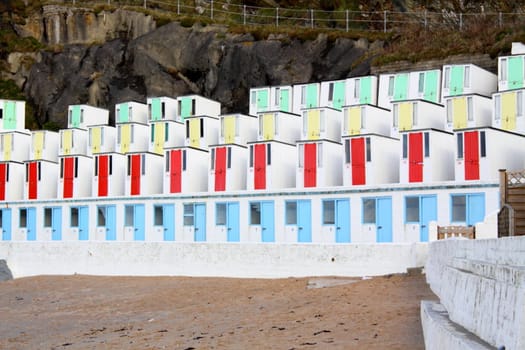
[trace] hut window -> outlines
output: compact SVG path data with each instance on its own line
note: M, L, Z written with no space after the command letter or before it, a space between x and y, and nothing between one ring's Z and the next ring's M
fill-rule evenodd
M27 228L27 209L25 208L21 208L19 212L19 227L22 228Z
M155 124L153 123L151 124L150 125L151 132L150 134L151 142L154 142L155 128Z
M343 127L343 131L346 132L348 131L349 120L351 115L351 108L349 108L344 110Z
M323 110L321 110L319 111L320 115L319 119L320 123L320 132L325 132L325 111Z
M166 121L166 123L164 123L164 141L167 142L169 138L169 125Z
M472 97L467 97L467 117L468 121L472 121L474 120L473 105L473 101Z
M395 76L391 75L393 76L389 76L388 87L388 95L391 99L394 95L394 88Z
M279 105L280 99L280 88L276 87L278 88L275 88L275 93L274 100L276 105Z
M304 146L305 145L302 144L298 145L298 166L299 168L303 168L304 149Z
M349 164L351 163L350 146L350 141L351 140L347 139L345 141L345 164Z
M131 138L130 142L133 143L134 141L134 125L131 125L130 127L131 131L130 129L131 133Z
M78 227L79 225L79 211L78 207L71 207L70 210L70 227Z
M430 133L426 132L424 134L424 157L428 157L430 156L429 139L429 134Z
M38 176L37 174L38 178L38 181L42 180L41 179L41 172L42 174L41 167L41 162L38 162L37 168Z
M183 150L182 153L182 170L185 171L186 169L187 162L186 159L186 150Z
M408 223L412 222L413 223L417 223L420 221L419 216L420 218L419 198L418 196L414 196L412 197L406 197L405 200L405 222Z
M204 136L204 118L201 118L200 121L200 137L203 138Z
M211 150L211 157L210 155L211 161L211 170L214 170L215 168L215 148L214 148L212 149Z
M123 226L128 227L133 227L134 225L134 205L125 205L125 219L124 217L125 225Z
M444 77L444 88L447 89L450 87L450 68L448 65L446 68L445 66Z
M52 208L44 208L44 227L52 227Z
M399 113L399 106L398 104L394 104L393 107L393 126L394 128L398 127Z
M133 117L132 112L133 111L132 106L129 106L128 109L128 115L129 121L133 121Z
M480 134L480 156L482 157L486 157L486 135L485 131L481 131Z
M365 140L366 144L366 160L367 162L371 162L371 141L369 137L368 136Z
M469 88L470 86L470 66L465 66L464 69L464 86L465 88Z
M216 225L218 226L222 226L226 225L226 203L217 203L216 206Z
M424 84L425 84L424 80L425 76L425 73L422 72L420 73L419 74L418 89L418 93L421 94L425 93L424 92Z
M168 173L169 173L170 169L170 158L171 152L166 152L165 155L165 172Z
M94 175L97 176L98 176L98 172L99 158L97 155L95 158L94 171ZM62 166L61 167L62 169Z
M466 220L466 195L452 195L451 197L452 206L451 210L452 216L452 222L465 222Z
M254 149L253 145L250 145L249 148L249 167L252 168L253 168L254 154Z
M190 125L189 120L187 120L185 121L186 125L186 138L189 138L190 136Z
M64 159L62 158L60 158L60 178L62 179L64 176Z
M97 209L97 226L102 227L106 226L106 207L104 206L98 206Z
M494 116L495 120L500 120L501 116L501 95L497 95L495 96L494 97Z
M359 99L360 95L360 79L355 79L354 90L354 97L355 99Z
M232 151L231 147L227 147L227 168L230 169L231 167L232 155Z
M402 157L403 159L407 159L408 153L408 139L407 134L403 134L402 139Z
M329 86L328 101L331 102L333 101L334 88L334 84L335 83L331 82L330 81Z
M9 163L7 163L5 169L6 174L5 175L5 181L8 182L9 182L9 172L10 174L9 167ZM0 211L1 213L1 209ZM0 226L1 228L1 224Z
M131 172L131 157L129 154L127 157L127 175L130 176Z
M320 169L323 165L323 164L322 145L323 144L318 143L317 146L317 152L318 162L318 166Z
M305 106L306 94L306 86L301 86L301 105Z
M278 135L279 134L278 121L278 116L276 112L273 117L274 121L274 131L275 135Z
M366 109L365 107L361 107L360 109L361 115L361 128L366 128Z
M267 144L267 155L266 153L267 161L267 165L271 165L271 144Z
M224 132L225 126L225 117L224 117L220 119L220 137L223 138L225 134L225 130Z
M146 167L146 158L144 153L141 157L141 174L144 175L145 175Z
M154 226L163 226L164 221L163 218L163 206L159 205L155 205L154 208Z
M161 102L161 118L164 119L165 119L166 115L165 110L165 102L163 102L165 101Z
M0 210L0 227L3 227L3 210Z
M458 133L457 136L457 153L458 159L463 159L463 133Z
M255 203L250 203L250 225L260 225L261 223L261 216L260 209L261 211L261 206L259 202L253 202Z
M78 178L78 157L75 157L74 160L74 177L77 178Z
M252 90L251 93L251 103L252 105L256 105L256 91Z
M453 106L452 101L453 100L449 99L447 100L446 101L446 111L447 123L451 124L453 121Z
M362 208L363 212L363 224L375 224L376 222L376 199L374 198L364 198L363 200L363 204Z
M518 116L523 116L523 93L522 91L518 91L516 95L517 117Z
M418 124L418 110L419 104L417 103L412 103L412 124L413 126L417 126Z
M112 159L112 155L110 155L109 158L109 175L112 175L112 163L113 165Z
M505 58L501 58L500 63L500 74L499 74L501 82L502 81L507 81L507 59Z
M84 110L82 107L80 110L80 123L82 124L84 120Z
M123 127L119 126L118 125L117 134L117 143L120 144L121 142L121 128Z
M323 214L322 212L323 221L323 225L331 225L335 224L335 201L333 200L323 200L322 204L322 208Z
M296 225L297 223L297 202L295 201L286 201L285 204L285 211L286 225Z
M303 134L305 135L307 134L308 126L308 113L305 109L302 114L303 126Z

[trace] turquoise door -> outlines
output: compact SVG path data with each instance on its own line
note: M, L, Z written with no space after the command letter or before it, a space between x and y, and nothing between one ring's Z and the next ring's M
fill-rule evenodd
M430 101L438 103L438 72L436 71L430 71L425 73L424 97L424 99Z
M16 129L16 102L12 101L5 101L4 108L4 120L3 126L5 130L12 130Z
M111 205L106 207L106 239L109 240L116 240L116 207L113 205Z
M280 111L286 112L290 112L290 105L289 100L290 90L288 89L281 89L280 92L280 102L279 100Z
M371 77L365 77L360 79L359 102L361 104L372 104L372 92L371 81Z
M319 95L318 88L317 84L310 84L306 86L306 108L313 108L318 107L319 101Z
M129 108L128 103L121 103L118 108L118 112L119 112L116 119L117 119L117 122L129 122Z
M437 199L435 195L429 196L422 196L421 199L420 227L420 242L428 242L428 226L430 221L437 221Z
M336 243L346 243L350 242L350 204L348 199L339 199L335 201L335 221L336 233L335 235Z
M162 119L162 111L160 98L152 98L150 101L150 120L153 121L157 121Z
M312 242L311 217L311 200L298 200L296 206L297 204L297 225L298 239L297 237L298 242Z
M27 232L27 239L28 241L32 241L36 240L36 208L27 208L27 220L26 224Z
M206 241L206 208L204 203L194 204L194 240L197 241Z
M274 221L274 201L266 201L261 203L261 224L262 238L262 242L275 242Z
M226 225L227 229L227 240L230 242L240 242L240 236L239 213L239 205L238 201L233 203L226 203L227 217Z
M144 205L142 204L135 204L133 209L134 213L133 219L134 219L133 223L134 231L134 240L137 241L144 241L145 239L145 214Z
M334 87L332 103L332 107L339 110L345 105L345 89L346 85L345 81L339 81L334 83Z
M79 240L88 240L89 238L89 211L87 206L82 206L78 208L79 222L78 221L79 236Z
M449 91L449 95L459 95L463 94L464 80L464 66L452 66L450 78Z
M485 198L484 194L480 193L481 194L471 194L467 195L467 206L466 210L467 214L466 222L467 226L472 226L479 222L483 222L485 217Z
M0 210L0 215L2 234L2 240L7 241L8 241L12 239L11 228L11 209L9 208L5 208Z
M523 87L524 71L524 64L522 55L515 57L508 57L508 89L515 89Z
M395 101L406 100L408 95L408 74L399 74L395 76L394 89L394 93L393 100Z
M257 111L259 112L263 111L267 111L269 103L268 102L268 98L269 94L268 93L268 89L264 89L262 90L258 90L256 94L257 104Z
M376 214L377 212L376 221L376 238L377 242L392 242L392 205L390 197L378 197L376 201Z
M162 204L163 220L163 226L164 234L163 239L166 241L175 241L175 223L174 204Z
M55 207L53 208L52 209L52 240L61 240L62 238L62 211L60 207Z
M81 107L78 105L76 105L71 107L71 121L70 119L71 128L76 128L80 126Z

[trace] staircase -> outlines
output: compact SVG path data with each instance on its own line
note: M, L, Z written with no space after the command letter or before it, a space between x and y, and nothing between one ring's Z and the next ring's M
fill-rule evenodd
M500 198L501 208L498 214L498 237L525 235L525 170L517 171L512 171L500 170Z

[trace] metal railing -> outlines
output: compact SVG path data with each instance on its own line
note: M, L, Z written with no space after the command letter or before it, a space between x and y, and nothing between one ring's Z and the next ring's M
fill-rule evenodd
M328 11L309 9L275 8L250 6L211 0L91 0L56 0L43 2L49 4L68 4L87 7L105 5L117 7L136 7L163 12L172 15L204 18L212 22L248 25L282 26L340 30L344 31L359 30L386 32L415 25L424 29L445 29L464 30L474 26L495 27L501 27L509 25L525 24L525 17L523 12L509 13L496 12L460 13L452 11L432 12L428 11L410 12L380 11L354 11L350 10L334 11Z

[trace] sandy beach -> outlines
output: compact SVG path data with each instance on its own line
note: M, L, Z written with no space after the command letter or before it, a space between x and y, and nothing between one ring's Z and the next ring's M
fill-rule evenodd
M418 271L410 274L394 275L370 278L316 278L252 279L165 277L99 277L78 275L68 276L40 276L0 282L0 349L286 349L424 349L419 313L420 300L435 298L425 281L425 276Z

